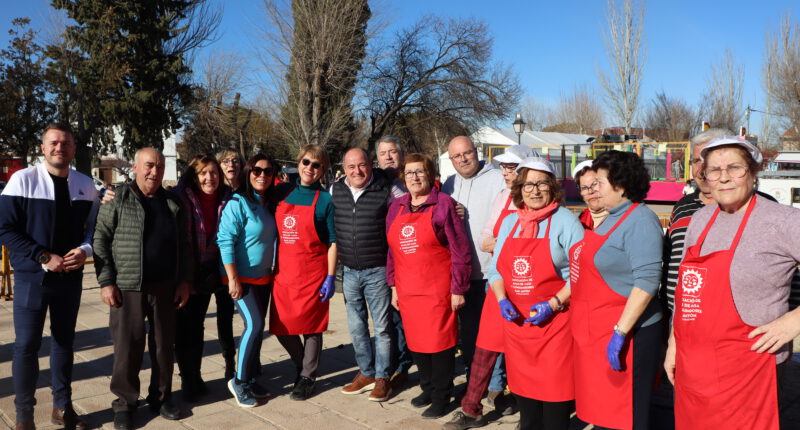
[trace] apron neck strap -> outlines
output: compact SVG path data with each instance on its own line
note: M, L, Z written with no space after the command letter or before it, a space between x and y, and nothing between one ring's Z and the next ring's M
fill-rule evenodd
M749 203L746 212L741 221L738 229L729 249L736 249L743 233L744 229L755 206L757 197L754 193ZM702 247L703 244L709 231L720 212L719 204L714 212L714 213L701 234L696 243Z
M640 203L633 203L630 208L626 210L626 211L623 215L616 223L604 236L608 237L609 236L614 232L619 225L621 225L624 221L636 207L638 207Z

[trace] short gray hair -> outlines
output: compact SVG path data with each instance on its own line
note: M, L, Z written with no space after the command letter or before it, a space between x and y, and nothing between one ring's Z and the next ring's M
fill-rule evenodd
M386 142L389 143L393 143L401 154L404 154L404 152L401 138L393 135L385 135L378 139L375 144L374 149L376 156L377 156L380 143Z
M731 136L735 134L729 130L720 128L712 128L694 136L690 139L691 149L692 151L698 145L704 145L716 138L724 136Z

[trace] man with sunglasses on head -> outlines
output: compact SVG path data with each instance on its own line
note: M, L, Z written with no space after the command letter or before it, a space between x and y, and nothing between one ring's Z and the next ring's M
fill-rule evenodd
M482 250L479 242L482 230L490 215L491 203L506 186L502 173L490 163L479 161L476 147L469 137L459 136L452 139L448 146L448 154L457 173L448 177L442 186L442 192L449 195L464 207L464 214L472 255L472 269L470 290L465 294L465 306L459 310L461 355L465 366L468 378L476 341L480 319L486 292L488 268L491 262L492 254Z

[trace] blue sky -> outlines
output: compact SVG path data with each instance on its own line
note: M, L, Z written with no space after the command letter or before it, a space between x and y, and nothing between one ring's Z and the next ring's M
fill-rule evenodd
M409 0L397 1L381 0L372 5L387 24L388 32L412 23L425 14L456 17L475 17L485 20L494 36L496 59L514 67L527 94L547 105L554 105L562 94L568 94L575 85L585 84L601 95L595 70L606 63L601 35L606 4L604 0L523 1L519 0ZM765 35L777 30L781 16L791 12L794 22L800 22L800 4L795 0L733 0L725 1L651 0L647 5L645 28L647 58L641 92L641 103L647 104L655 92L663 90L669 95L682 98L695 106L705 88L710 66L719 62L726 48L731 48L736 59L745 69L744 104L760 110L764 100L761 77ZM257 26L264 22L261 0L211 0L225 6L221 40L206 49L206 54L220 49L236 51L249 58L258 45ZM3 1L0 13L0 47L8 44L6 31L13 16L29 16L35 29L45 25L49 0ZM761 114L753 113L750 129L757 133ZM607 118L607 123L615 122L613 118Z

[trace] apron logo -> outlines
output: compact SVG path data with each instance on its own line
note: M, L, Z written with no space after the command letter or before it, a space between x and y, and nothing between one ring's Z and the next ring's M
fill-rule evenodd
M409 224L403 226L400 233L403 239L410 239L415 237L416 230L415 229L414 225Z
M700 291L704 285L705 279L704 280L705 270L706 269L694 267L688 268L681 274L681 280L680 278L682 289L684 294L691 297L699 297Z
M287 215L283 221L283 227L289 230L293 230L296 226L297 222L295 217L292 215Z
M530 264L526 257L516 257L513 262L513 270L517 276L527 276L530 271Z

